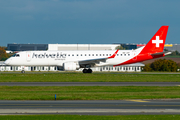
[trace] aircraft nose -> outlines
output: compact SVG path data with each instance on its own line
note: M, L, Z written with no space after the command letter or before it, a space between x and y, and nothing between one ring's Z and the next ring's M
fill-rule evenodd
M10 61L8 58L4 63L5 65L9 65Z
M6 66L8 64L8 60L7 59L4 63Z

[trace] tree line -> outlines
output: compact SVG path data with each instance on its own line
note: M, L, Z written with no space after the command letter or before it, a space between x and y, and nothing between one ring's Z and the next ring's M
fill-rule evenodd
M4 61L10 57L11 56L7 54L5 49L7 48L5 47L0 47L0 61Z
M156 60L150 64L146 64L143 69L143 71L163 71L172 72L176 72L178 68L179 70L180 68L180 63L177 64L177 63L171 60L161 59L157 59L159 60Z
M180 56L180 54L177 50L175 51L174 51L170 54L167 56ZM166 49L164 49L164 51L169 51Z

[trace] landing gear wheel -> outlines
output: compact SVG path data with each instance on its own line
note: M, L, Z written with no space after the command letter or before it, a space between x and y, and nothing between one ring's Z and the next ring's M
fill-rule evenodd
M83 69L83 71L81 72L86 73L92 73L92 69Z
M88 69L87 72L88 73L92 73L92 69Z
M87 69L83 69L82 73L83 71L83 73L87 73L88 70Z
M23 74L26 72L23 70L20 72Z

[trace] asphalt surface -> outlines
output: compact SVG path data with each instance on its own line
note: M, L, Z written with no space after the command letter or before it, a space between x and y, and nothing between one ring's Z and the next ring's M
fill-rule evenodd
M75 101L77 100L71 101L0 101L0 113L1 115L8 114L65 114L94 115L119 115L144 114L180 114L180 99L176 99L172 100L171 99L167 100L97 100L86 100L88 101L81 100Z
M180 86L180 82L0 82L0 86Z

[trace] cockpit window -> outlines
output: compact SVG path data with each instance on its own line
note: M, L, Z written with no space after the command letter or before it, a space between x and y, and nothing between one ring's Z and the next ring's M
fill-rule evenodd
M15 54L11 57L20 57L20 55L19 54Z
M15 54L11 57L15 57L17 55Z

